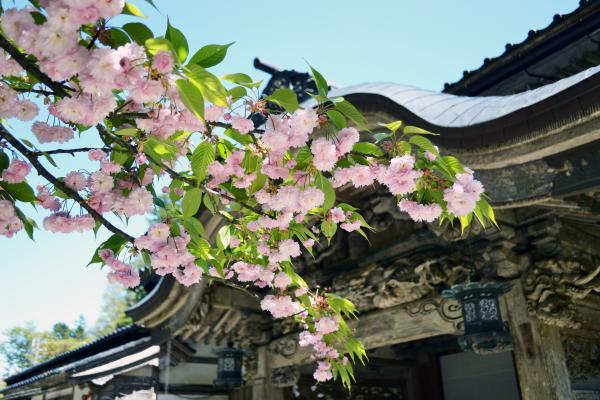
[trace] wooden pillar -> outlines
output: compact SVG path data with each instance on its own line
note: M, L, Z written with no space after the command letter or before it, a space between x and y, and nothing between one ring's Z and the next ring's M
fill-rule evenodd
M560 338L559 328L545 324L528 314L527 307L527 301L519 281L517 281L512 290L503 297L505 305L505 311L513 338L515 361L521 393L522 400L564 400L573 399L564 350Z
M285 393L286 392L285 388L274 387L271 383L271 372L268 363L269 360L267 347L262 347L257 349L257 371L255 377L252 381L247 383L247 387L234 391L231 396L232 400L286 400Z

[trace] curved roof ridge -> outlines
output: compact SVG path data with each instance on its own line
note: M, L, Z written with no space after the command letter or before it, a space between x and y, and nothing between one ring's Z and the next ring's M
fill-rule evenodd
M371 94L380 95L388 98L424 120L436 126L451 128L462 128L490 121L504 116L535 104L569 88L582 81L600 72L600 64L571 76L538 88L516 94L503 96L479 96L475 97L461 96L427 90L390 82L369 82L331 90L331 96L343 96L353 94ZM310 100L305 104L310 105L314 104L314 100Z

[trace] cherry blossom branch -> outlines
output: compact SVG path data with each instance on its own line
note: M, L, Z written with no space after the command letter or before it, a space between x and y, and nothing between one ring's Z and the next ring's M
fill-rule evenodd
M51 89L55 95L62 97L71 97L63 85L54 81L40 70L36 64L30 60L9 41L4 35L0 34L0 47L4 50L24 69L30 74Z
M16 92L25 93L35 93L45 95L47 96L54 95L54 92L41 89L25 88L13 88Z
M27 159L39 174L68 196L75 201L90 214L93 218L104 226L110 231L121 236L133 244L134 238L121 230L107 220L87 203L81 195L67 186L61 181L49 172L38 160L39 155L31 151L5 128L4 125L0 124L0 136L9 143Z
M40 156L56 154L69 154L75 157L75 153L83 152L87 152L91 150L97 150L110 151L113 149L107 148L85 147L81 148L67 149L59 149L44 151L40 151L32 152L32 154L38 157Z
M171 168L161 162L156 160L151 155L145 154L148 161L166 172L173 179L179 180L192 186L196 186L196 181L190 178L181 175ZM202 184L199 188L208 193L214 194L229 201L237 202L245 208L258 214L267 216L268 214L257 208L224 193L219 192L209 188ZM119 138L110 135L104 126L99 124L96 127L101 136L108 137L120 145L129 149L135 154L137 150L135 148Z

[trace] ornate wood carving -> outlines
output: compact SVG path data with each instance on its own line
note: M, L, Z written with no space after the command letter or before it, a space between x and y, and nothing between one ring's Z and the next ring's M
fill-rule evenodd
M600 267L591 267L574 260L546 260L537 263L524 274L522 281L527 300L529 311L534 314L545 323L561 327L577 328L581 326L581 321L573 301L582 299L593 293L600 294Z

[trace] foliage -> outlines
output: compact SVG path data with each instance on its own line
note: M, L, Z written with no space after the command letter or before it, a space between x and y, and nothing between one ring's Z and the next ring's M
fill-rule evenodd
M1 90L0 118L35 119L40 109L31 99L39 96L52 117L52 125L38 120L31 128L39 143L62 143L76 139L74 133L96 136L101 144L96 148L55 148L48 150L16 136L0 125L5 150L0 151L0 234L11 237L23 228L32 238L36 226L21 207L29 202L52 213L43 220L45 230L61 233L106 229L113 235L97 247L90 264L101 263L110 267L109 279L131 288L140 284L139 270L132 265L140 260L159 275L172 274L182 285L193 285L203 278L245 288L268 288L260 306L277 318L292 318L301 326L300 346L311 346L318 365L314 375L319 382L338 377L348 389L353 379L353 363L367 361L364 347L354 336L349 322L358 316L351 301L312 289L294 269L293 259L317 246L325 246L342 230L367 237L371 228L361 214L360 205L338 202L336 189L345 185L361 188L377 185L385 186L397 199L399 208L417 222L458 221L463 230L476 219L482 225L495 224L493 211L483 194L483 187L455 157L445 155L426 137L432 133L396 120L374 128L351 102L330 92L327 80L311 65L310 70L318 90L310 106L302 107L295 92L281 88L266 98L259 98L260 83L239 72L218 77L209 69L222 62L233 44L209 44L192 53L185 35L169 20L165 35L156 34L140 21L114 27L112 17L122 14L142 16L132 3L62 1L45 8L34 2L35 9L7 9L2 18L0 44L6 53L0 57ZM112 212L126 222L129 217L153 212L160 217L143 236L135 238L105 218ZM64 155L86 155L99 164L98 171L64 171L60 168ZM199 216L208 213L221 220L217 235L207 236ZM48 182L34 191L25 178L32 168ZM265 126L255 127L250 117L259 114L267 119Z
M6 334L7 339L0 345L0 352L4 357L6 361L6 373L10 374L18 372L50 359L57 355L78 347L88 342L90 339L85 330L85 321L81 319L71 327L66 324L61 322L54 324L51 330L47 331L38 331L32 323L28 323L24 325L11 328Z
M88 329L82 316L71 326L63 322L56 322L49 331L38 330L33 323L29 322L21 326L16 326L5 332L6 340L0 344L0 353L6 361L6 368L4 372L8 375L24 370L54 357L67 351L71 350L109 333L132 322L124 311L138 301L143 294L143 290L124 290L116 285L107 285L103 297L103 302L99 317L94 326Z

